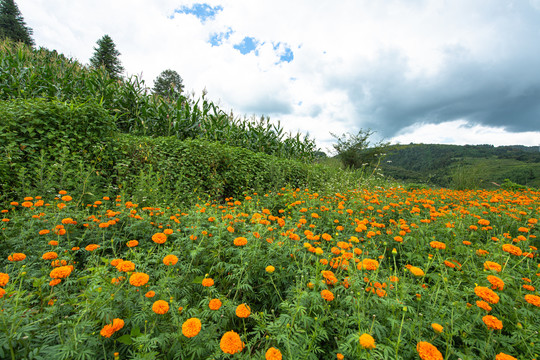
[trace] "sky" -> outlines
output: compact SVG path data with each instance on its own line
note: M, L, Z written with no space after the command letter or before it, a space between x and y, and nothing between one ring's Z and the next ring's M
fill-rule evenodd
M198 98L206 88L208 98L238 116L268 116L289 131L308 134L323 151L331 152L332 134L355 133L362 129L376 131L373 139L405 144L412 143L520 145L539 146L540 140L540 0L271 0L212 0L206 1L164 0L17 0L17 4L38 47L54 49L85 64L89 63L98 39L108 33L115 43L127 76L138 75L152 88L153 81L163 70L172 69L180 74L187 92Z

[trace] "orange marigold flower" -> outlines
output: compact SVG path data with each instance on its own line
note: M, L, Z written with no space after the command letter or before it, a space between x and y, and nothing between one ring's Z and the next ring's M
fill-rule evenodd
M499 296L489 288L480 286L476 286L474 290L475 294L481 298L485 301L490 303L493 304L497 304L499 301Z
M338 354L336 356L338 360L342 360L344 359L344 355L340 353L336 353Z
M152 237L152 241L153 241L158 244L162 244L166 242L167 237L168 236L163 233L155 233Z
M502 268L498 263L489 261L485 261L487 262L484 262L484 269L489 270L493 270L497 272L501 272Z
M111 260L110 264L115 267L121 262L124 260L122 259L114 259L112 260Z
M466 240L462 242L464 245L470 245L473 244L469 241L466 241Z
M271 266L267 266L265 269L266 272L269 273L273 273L275 271L275 267L270 265Z
M0 287L5 287L7 284L9 280L9 274L5 273L0 273Z
M491 283L492 287L492 289L496 289L503 290L504 288L504 281L496 276L491 275L487 275L487 280Z
M491 307L487 302L483 301L476 301L476 305L480 308L489 312L490 311L493 309Z
M236 315L241 318L245 318L249 317L251 313L250 308L248 305L245 304L241 304L237 306L236 311Z
M163 262L164 264L169 266L170 265L175 265L178 261L178 257L172 254L169 254L163 258Z
M58 241L52 240L48 243L48 244L52 246L56 246L58 245Z
M529 229L525 227L519 227L518 230L518 232L525 232L523 233L529 232Z
M431 325L434 331L439 334L443 332L443 326L437 323L432 323Z
M514 357L503 353L500 353L496 355L495 360L518 360L518 359Z
M528 294L524 297L526 301L527 302L535 306L540 307L540 296L533 295L529 294Z
M57 258L58 256L59 255L55 252L47 252L42 255L42 259L47 260L53 260Z
M414 275L418 277L424 276L425 274L423 270L417 267L411 266L409 269L410 272Z
M104 327L100 332L101 335L108 338L112 335L117 331L124 327L124 321L121 319L114 319L112 324L108 324L104 326Z
M92 244L88 245L84 248L88 251L93 251L100 247L100 245L95 244Z
M375 348L376 346L374 338L370 335L366 333L363 333L359 338L360 345L365 349L370 350Z
M527 284L522 285L523 288L530 291L534 291L536 289L532 286Z
M443 360L443 356L440 352L435 346L428 342L419 342L416 348L419 355L422 360Z
M324 289L326 290L322 290L321 293L320 292L322 298L327 301L332 301L334 300L334 296L332 292L328 290Z
M131 285L138 287L146 284L149 280L149 275L145 274L147 273L142 273L134 272L130 277L129 281Z
M157 314L164 314L168 312L169 310L169 305L166 301L162 300L156 300L152 306L152 310Z
M272 347L268 349L265 354L265 359L268 360L282 360L282 355L279 349Z
M140 243L136 240L131 240L127 242L126 245L131 248L131 247L135 247Z
M446 244L441 242L435 241L431 241L430 244L431 247L437 249L444 250L446 248Z
M8 256L8 260L12 262L16 262L24 260L26 257L27 256L23 253L15 253L13 254Z
M194 337L194 336L198 335L201 330L202 326L201 321L197 318L191 318L187 320L182 324L182 334L187 337L190 338Z
M50 233L50 230L46 229L41 230L39 231L39 235L45 235Z
M227 331L222 337L220 341L220 348L224 353L233 354L237 353L243 350L245 344L241 340L239 335L233 331Z
M133 262L129 261L122 261L117 264L116 268L118 271L127 272L131 272L135 270L135 265Z
M33 203L30 201L25 201L20 205L27 208L29 208L33 206Z
M150 298L154 297L155 295L155 291L148 291L145 295L145 297Z
M166 229L162 232L166 235L170 235L173 234L174 231L171 229Z
M501 330L503 327L503 325L501 321L499 320L494 316L490 315L487 315L482 318L483 321L489 329L497 330Z
M367 258L365 259L363 259L362 262L357 265L357 268L360 270L364 269L365 270L376 270L379 266L379 262L375 260Z
M3 298L6 292L5 289L1 288L0 289L0 299Z
M214 280L211 278L206 278L202 280L202 286L207 287L213 286L214 284Z
M71 273L73 269L73 266L61 266L54 269L50 272L50 277L54 279L59 279L68 277Z
M234 245L237 246L243 246L247 244L247 239L244 237L238 237L234 239Z
M211 299L209 303L209 308L212 310L218 310L222 305L222 303L220 299Z
M49 283L50 286L55 286L59 284L59 282L60 284L62 280L60 279L52 279Z
M511 244L505 244L502 246L502 250L506 252L517 256L521 256L522 252L522 250L518 247Z

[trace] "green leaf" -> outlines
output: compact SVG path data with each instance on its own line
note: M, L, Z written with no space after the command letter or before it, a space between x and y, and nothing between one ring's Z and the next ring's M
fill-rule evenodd
M125 334L116 340L122 343L127 345L131 345L133 341L132 340L130 336L131 335Z

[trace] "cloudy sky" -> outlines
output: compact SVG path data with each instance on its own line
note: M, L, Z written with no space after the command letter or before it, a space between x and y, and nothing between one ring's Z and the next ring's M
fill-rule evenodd
M356 132L360 129L373 129L379 137L397 143L444 143L449 144L540 145L540 0L272 0L212 0L201 2L180 0L15 0L27 24L33 31L36 44L88 63L98 39L108 33L115 42L127 75L140 75L151 88L154 79L165 69L174 69L183 77L185 88L199 96L206 87L209 98L238 115L267 115L292 132L309 133L323 151L329 149L333 139L330 133Z

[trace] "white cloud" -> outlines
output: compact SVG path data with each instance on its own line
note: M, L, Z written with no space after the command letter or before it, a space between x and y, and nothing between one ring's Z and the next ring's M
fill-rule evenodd
M122 54L120 58L128 74L142 74L148 85L165 69L175 69L182 77L187 90L193 90L198 96L206 87L209 98L220 103L225 110L233 109L236 114L269 114L288 130L309 132L324 150L332 142L329 133L355 132L360 128L371 128L384 136L397 138L420 131L407 127L420 122L446 124L457 119L514 131L507 138L519 133L516 144L528 140L527 130L539 131L540 108L536 105L536 95L540 94L540 74L535 69L540 57L540 43L536 40L540 30L540 12L534 10L539 1L439 0L381 1L363 0L325 1L303 0L294 1L210 0L203 3L224 8L202 23L195 15L174 13L177 9L197 2L188 0L78 0L24 0L18 4L27 24L32 27L37 45L53 49L87 63L99 38L109 33ZM232 47L246 37L254 37L258 42L257 53L242 54ZM231 35L218 46L212 46L208 41L214 33L227 33ZM292 50L294 59L290 62L278 62L286 46ZM425 132L423 142L438 142L435 133ZM448 132L448 142L460 142L459 136Z

